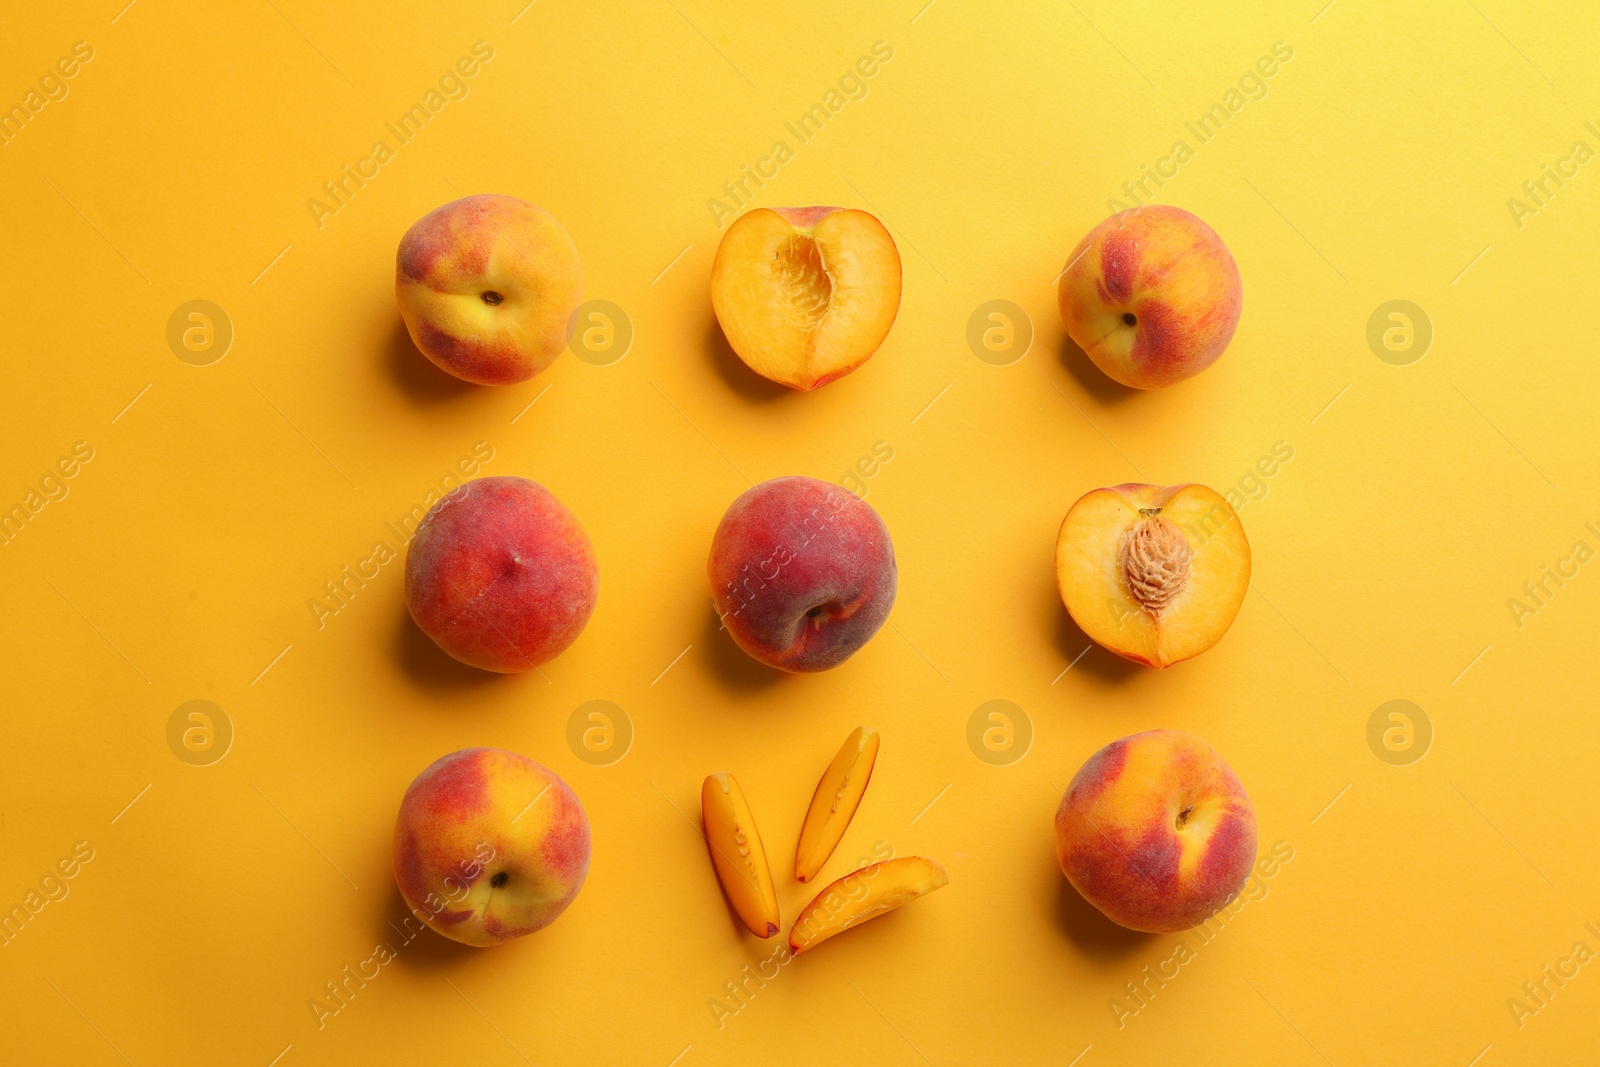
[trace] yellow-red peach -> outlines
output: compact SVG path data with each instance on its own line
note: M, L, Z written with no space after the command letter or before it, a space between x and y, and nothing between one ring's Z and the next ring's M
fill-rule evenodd
M1218 360L1234 335L1242 304L1242 287L1237 263L1220 237L1203 221L1181 208L1151 205L1119 212L1094 227L1076 246L1060 279L1058 293L1060 311L1067 333L1101 371L1125 386L1146 389L1168 386L1197 374Z
M873 507L836 485L806 477L792 476L769 480L746 491L731 504L714 533L708 568L717 612L737 645L761 663L791 672L816 672L839 665L869 640L887 618L897 591L897 567L888 531Z
M1091 756L1072 778L1055 815L1056 854L1062 871L1080 894L1111 920L1132 930L1175 933L1201 922L1235 898L1249 875L1256 855L1257 837L1254 808L1234 772L1208 744L1193 735L1173 730L1154 730L1117 740Z
M425 768L405 791L396 820L391 858L397 884L411 912L441 935L474 946L492 946L546 927L570 905L584 883L590 859L590 833L584 809L568 785L557 774L520 754L493 748L471 748L446 755Z
M599 587L595 552L577 519L545 488L524 478L499 476L476 479L453 489L427 513L407 549L405 595L411 617L443 650L461 662L487 670L511 674L540 666L569 647L582 631L595 606Z
M402 238L397 252L396 291L401 314L414 343L435 364L452 375L477 384L502 385L524 381L548 367L566 348L574 315L581 301L582 270L575 244L557 220L541 208L512 196L481 194L442 205L415 223Z

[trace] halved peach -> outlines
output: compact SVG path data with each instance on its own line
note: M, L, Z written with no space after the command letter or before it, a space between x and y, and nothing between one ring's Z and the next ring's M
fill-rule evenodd
M875 216L857 209L812 207L751 209L732 224L721 241L713 264L711 284L713 308L730 346L749 367L766 378L798 390L810 390L844 376L867 360L882 344L897 314L901 291L901 261L893 238Z
M1249 586L1251 552L1238 516L1223 497L1204 485L1192 483L1166 487L1131 483L1093 490L1079 499L1067 513L1058 536L1056 563L1058 587L1067 610L1086 635L1109 650L1138 663L1163 668L1198 655L1217 643L1233 621Z

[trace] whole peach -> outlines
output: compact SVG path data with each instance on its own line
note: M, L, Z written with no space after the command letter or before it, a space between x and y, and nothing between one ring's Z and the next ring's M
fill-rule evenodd
M1100 370L1123 385L1143 389L1164 387L1198 374L1219 358L1234 335L1242 305L1242 288L1237 263L1219 236L1203 221L1181 208L1152 204L1117 213L1098 224L1076 246L1060 279L1058 293L1061 316L1067 333Z
M546 369L566 348L573 316L581 301L582 269L575 245L556 219L541 208L514 197L484 193L445 204L418 220L402 238L397 252L396 293L402 316L415 345L434 363L452 375L474 383L496 385L521 382Z
M594 608L598 592L597 564L592 547L577 519L544 487L520 477L487 477L468 482L452 490L425 515L408 547L405 576L405 596L412 619L446 652L463 663L501 673L523 672L547 662L571 645L583 629Z
M897 591L897 567L888 531L873 507L833 483L792 475L760 483L737 498L723 516L714 535L708 567L717 612L738 646L761 663L791 672L814 672L836 667L868 641L887 618Z
M542 929L556 919L574 899L585 881L591 846L587 817L576 796L559 776L531 759L498 748L470 748L446 755L425 768L407 788L396 819L392 858L397 885L412 913L441 935L476 947L496 944Z
M1066 877L1082 896L1117 924L1139 931L1174 932L1197 925L1232 900L1250 875L1256 852L1256 821L1252 805L1234 773L1209 745L1194 735L1172 730L1155 730L1119 739L1092 755L1071 780L1055 816L1057 858Z

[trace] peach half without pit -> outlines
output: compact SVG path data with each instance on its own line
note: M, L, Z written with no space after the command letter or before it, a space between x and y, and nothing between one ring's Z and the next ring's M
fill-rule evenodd
M1219 642L1239 610L1249 586L1251 551L1237 514L1222 496L1206 486L1191 483L1166 487L1128 483L1089 491L1071 507L1060 528L1056 553L1057 584L1065 607L1086 635L1110 651L1138 663L1162 669L1200 654Z
M711 288L714 312L732 349L755 373L796 390L812 390L855 370L879 349L895 318L901 297L901 259L892 237L876 217L857 208L756 208L739 217L723 236L712 267Z

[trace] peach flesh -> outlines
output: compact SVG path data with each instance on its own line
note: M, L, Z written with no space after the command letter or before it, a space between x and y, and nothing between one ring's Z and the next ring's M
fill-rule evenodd
M784 477L765 482L743 493L728 509L715 532L708 567L717 612L736 643L748 654L767 665L791 672L819 672L841 664L873 636L888 616L897 589L897 567L888 531L874 508L836 485L805 477Z
M901 292L901 262L891 235L874 216L854 208L754 208L735 221L721 239L712 270L711 290L714 313L731 347L752 370L771 380L798 390L812 390L847 374L869 359L884 341L897 313Z
M1075 502L1062 523L1057 544L1057 585L1064 605L1084 634L1110 651L1143 665L1164 668L1199 655L1221 640L1237 614L1249 587L1251 552L1239 518L1223 497L1203 485L1191 484L1164 487L1130 483L1092 491Z
M407 550L405 596L413 620L446 652L463 663L501 673L523 672L545 663L570 646L584 628L594 608L598 591L597 565L591 543L573 515L548 490L530 480L514 477L489 477L470 481L451 491L424 518Z

